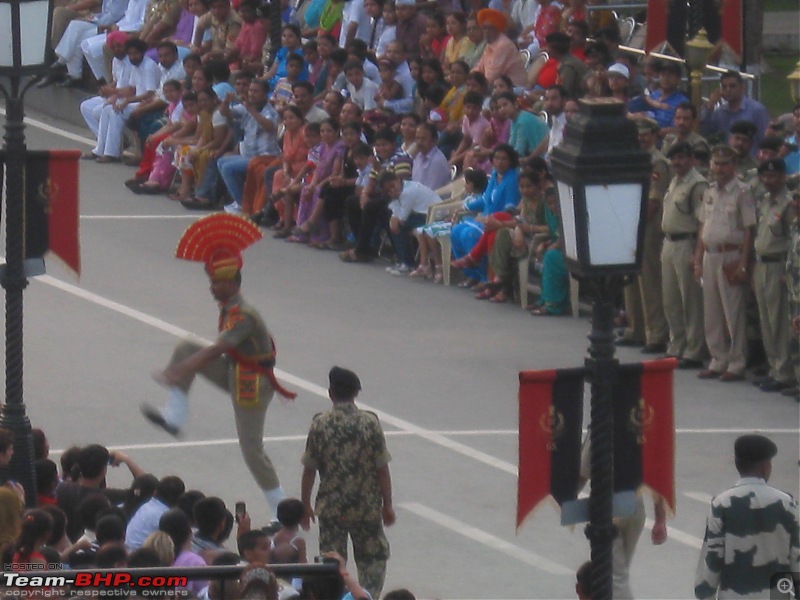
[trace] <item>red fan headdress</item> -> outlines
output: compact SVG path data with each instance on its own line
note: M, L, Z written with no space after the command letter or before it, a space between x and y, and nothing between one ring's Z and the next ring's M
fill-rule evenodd
M208 276L218 279L232 279L243 265L241 252L262 238L262 233L254 223L247 219L227 213L215 213L200 219L188 227L179 241L176 251L176 257L192 261L203 262Z

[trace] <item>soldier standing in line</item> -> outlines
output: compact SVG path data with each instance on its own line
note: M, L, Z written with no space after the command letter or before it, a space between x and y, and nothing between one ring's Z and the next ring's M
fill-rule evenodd
M763 344L770 369L768 376L757 382L758 387L765 392L775 392L794 387L795 381L793 366L797 359L790 350L791 339L787 289L784 284L786 259L791 242L790 233L790 196L786 184L786 166L781 158L764 161L758 168L760 178L766 192L758 206L758 223L754 245L756 256L756 262L753 274L753 289L757 300Z
M746 177L748 172L758 166L751 153L755 137L757 133L757 128L752 122L742 120L734 122L728 136L727 144L737 153L737 175L740 179Z
M694 254L699 226L698 215L703 205L703 195L709 183L692 165L692 146L687 142L678 142L672 146L667 155L674 175L666 194L663 205L662 227L665 239L661 253L662 271L662 284L664 311L669 326L670 338L667 355L680 359L679 368L686 369L701 368L706 354L703 326L703 305L702 290L693 275Z
M640 146L651 154L653 167L651 183L649 189L642 269L641 275L624 289L624 296L628 325L623 336L616 344L623 346L638 346L644 337L645 344L641 351L646 354L657 354L666 352L669 333L662 300L661 267L661 250L664 236L661 227L662 202L670 182L670 169L668 161L655 146L659 128L658 124L653 120L648 118L637 119Z
M384 525L389 526L396 522L392 501L391 478L388 463L392 459L386 447L384 434L377 416L371 412L360 410L355 404L355 399L361 389L360 379L352 371L334 366L329 372L329 393L333 406L329 411L315 416L308 434L305 451L301 459L304 466L301 484L301 499L307 511L301 524L306 531L317 514L319 518L319 545L321 553L333 551L346 558L348 535L352 541L359 582L375 598L379 598L385 581L387 561L390 555L390 548L384 532ZM316 501L316 509L312 507L311 496L317 472L321 475Z
M795 353L800 353L800 304L800 191L792 192L791 208L793 212L793 219L791 229L791 244L786 263L786 282L789 294L789 306L791 323L794 336L792 345ZM800 360L796 360L794 365L796 382L795 387L780 392L784 395L791 396L800 402Z
M766 598L770 596L772 574L782 574L797 577L800 548L797 502L790 495L767 485L772 469L772 458L777 454L777 447L772 441L762 435L743 435L734 444L735 464L741 478L733 487L713 498L695 578L695 597L701 599L721 597Z
M743 381L746 362L746 351L744 297L744 286L749 282L748 269L754 227L756 223L755 202L749 188L736 178L736 153L731 147L720 145L713 148L711 168L714 181L704 195L703 208L699 215L701 226L695 253L694 274L701 283L704 299L704 328L707 345L712 358L709 368L698 373L700 379L719 378L722 382Z

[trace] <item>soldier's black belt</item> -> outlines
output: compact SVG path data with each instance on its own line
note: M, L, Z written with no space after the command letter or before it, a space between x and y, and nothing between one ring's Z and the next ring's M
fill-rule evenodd
M690 239L695 239L697 234L693 233L665 234L665 238L670 241L680 241Z
M785 254L780 254L776 255L756 255L756 261L762 263L781 263L786 261L787 255Z

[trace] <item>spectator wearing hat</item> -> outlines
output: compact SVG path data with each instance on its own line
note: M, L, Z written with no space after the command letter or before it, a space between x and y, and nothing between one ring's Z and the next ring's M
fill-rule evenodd
M679 142L687 142L692 146L704 144L707 150L710 150L707 142L701 135L694 131L694 125L697 118L697 108L690 102L685 102L676 106L672 125L669 133L665 137L660 151L667 157L671 147Z
M772 469L772 459L777 453L777 446L769 439L760 435L743 435L734 444L735 465L740 477L735 485L712 499L695 579L695 596L699 599L722 597L769 597L772 588L771 575L785 572L787 576L797 578L800 551L797 501L790 495L767 485Z
M643 352L649 354L658 354L666 351L669 332L663 305L661 273L661 254L664 236L661 228L662 216L662 203L670 183L670 164L655 146L660 126L652 119L641 118L636 121L639 134L639 143L642 148L651 154L652 172L648 195L647 220L645 230L642 272L635 282L625 287L624 296L628 325L622 338L616 343L623 346L639 345L643 340L644 344Z
M527 79L525 68L519 57L517 46L504 33L508 25L506 16L501 12L494 9L485 8L478 12L478 22L483 31L486 44L485 50L472 71L482 73L490 83L503 74L508 76L515 86L525 86Z
M698 236L694 265L695 277L701 281L704 297L705 337L711 357L710 367L697 375L702 379L717 378L724 382L743 380L746 361L746 344L744 288L749 282L748 269L754 229L756 222L755 201L748 187L736 178L736 152L728 146L719 145L712 150L711 172L713 181L703 198L703 208L699 215L701 226Z
M792 213L791 244L786 264L786 282L789 294L792 331L795 341L800 341L800 191L792 192L791 209ZM793 396L795 400L800 401L800 360L795 360L795 378L798 383L792 389L784 390L781 394Z
M709 182L692 166L692 145L685 140L673 145L667 154L674 175L663 201L662 226L664 239L661 256L663 306L669 329L669 343L666 354L680 360L679 367L684 369L701 368L706 354L703 326L703 302L701 286L693 277L692 263L699 225L698 214L702 208L703 196Z
M620 63L615 63L607 69L605 74L608 87L610 91L610 96L624 103L627 109L629 98L629 83L630 73L628 67Z
M647 106L647 110L662 130L672 127L676 107L689 100L678 88L681 81L682 73L681 63L673 61L666 61L662 64L659 74L659 87L650 94L641 97Z
M740 179L744 180L750 170L758 166L751 153L754 147L756 132L756 127L753 123L746 121L737 121L732 125L727 139L727 143L737 154L737 175Z
M419 41L426 32L427 28L427 21L424 16L418 13L415 0L397 0L395 5L397 20L395 28L395 40L401 43L405 52L409 58L414 57L418 57L420 53Z
M755 125L756 131L754 142L759 143L769 125L770 119L768 111L761 103L746 96L744 80L738 71L728 71L720 76L720 88L711 93L708 100L701 108L701 133L708 138L715 134L724 138L730 133L732 125L738 121L747 121ZM758 145L754 145L752 151L753 155Z
M301 524L306 531L315 517L319 518L319 541L320 553L333 551L347 557L348 536L352 541L354 557L358 570L359 583L375 598L379 597L384 584L390 549L383 528L396 522L392 499L391 477L388 464L391 459L378 417L374 413L358 409L354 401L361 390L360 380L353 371L335 366L329 371L329 396L333 405L331 410L314 416L301 461L304 467L301 485L301 498L306 511ZM321 476L314 508L310 499L318 471Z
M753 274L753 288L758 306L760 326L765 353L770 367L768 376L758 384L763 392L773 392L791 388L796 384L793 366L799 359L790 347L791 337L790 331L788 290L783 282L786 276L786 261L791 242L790 193L786 186L786 168L782 159L774 158L762 163L758 168L759 177L766 191L757 209L758 222L754 244L756 259Z

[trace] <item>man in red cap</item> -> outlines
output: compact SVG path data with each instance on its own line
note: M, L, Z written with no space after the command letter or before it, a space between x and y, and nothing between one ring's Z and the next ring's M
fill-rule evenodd
M506 16L500 11L488 8L478 11L478 22L484 33L486 47L483 54L473 70L482 73L490 83L502 75L507 75L515 85L521 87L526 85L526 72L516 46L505 34L508 26Z
M266 411L275 391L291 399L295 395L284 390L276 380L272 371L275 361L275 347L271 336L258 312L242 298L240 292L242 259L239 251L260 237L260 232L249 230L254 226L238 217L218 213L202 219L187 229L179 244L177 255L181 258L204 261L212 295L220 307L218 338L211 346L204 346L192 341L182 341L176 348L166 368L154 375L155 380L169 388L169 400L162 410L142 404L142 413L152 423L177 436L188 419L188 392L196 375L201 374L213 384L231 395L240 450L247 466L271 507L272 519L276 519L277 504L286 496L273 466L263 447L263 434ZM249 242L238 241L250 235Z

